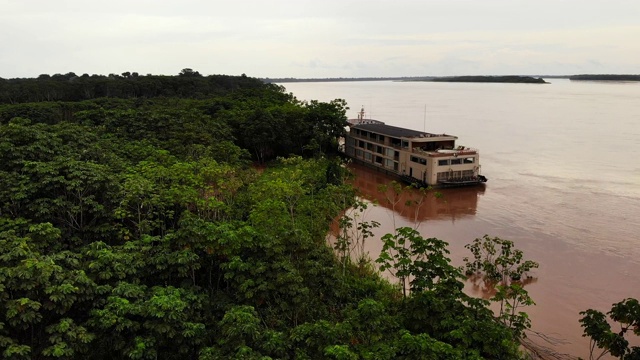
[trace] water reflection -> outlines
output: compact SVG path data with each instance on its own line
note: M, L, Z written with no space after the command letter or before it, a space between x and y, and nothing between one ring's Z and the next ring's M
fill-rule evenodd
M450 220L454 222L459 219L476 216L479 198L485 193L484 185L462 188L433 190L423 194L418 189L410 189L397 195L390 188L385 192L380 192L380 186L389 184L394 178L364 166L350 163L349 168L355 174L354 185L359 191L362 197L395 212L410 223L419 223L426 220Z
M496 286L500 284L488 279L482 275L478 274L473 274L467 278L465 288L465 292L470 295L476 297L488 300L495 296L497 292ZM535 283L539 280L537 277L530 276L520 281L512 282L526 288L527 285Z

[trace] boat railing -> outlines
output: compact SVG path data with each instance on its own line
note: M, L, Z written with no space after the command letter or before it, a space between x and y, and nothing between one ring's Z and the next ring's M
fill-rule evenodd
M422 154L434 157L458 156L473 155L477 154L477 149L470 148L466 148L462 150L452 149L445 152L441 152L441 150L434 150L430 151L428 150L424 150L420 148L412 148L412 153Z
M481 178L478 176L466 176L464 177L453 177L442 179L438 179L439 182L458 183L470 182L474 182L481 181Z

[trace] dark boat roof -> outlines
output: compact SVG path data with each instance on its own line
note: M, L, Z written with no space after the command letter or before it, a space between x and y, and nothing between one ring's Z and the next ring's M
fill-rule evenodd
M422 137L445 136L450 136L452 135L440 134L433 134L400 127L393 126L384 124L358 124L351 127L354 128L359 129L393 137L402 137L409 138Z

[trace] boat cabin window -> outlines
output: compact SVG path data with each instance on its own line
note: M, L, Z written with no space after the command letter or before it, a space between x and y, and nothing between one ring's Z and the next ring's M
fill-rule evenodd
M462 159L458 158L456 159L451 159L451 165L462 164Z
M444 166L449 165L449 161L448 159L446 160L438 160L438 165L440 166Z
M427 164L427 160L425 159L414 156L411 156L410 159L412 162L419 163L423 165L425 165Z
M469 158L464 158L464 163L466 164L470 164L474 163L475 158L471 157L467 157Z
M385 159L385 167L392 169L393 169L397 167L397 163L396 163L392 160L389 159Z

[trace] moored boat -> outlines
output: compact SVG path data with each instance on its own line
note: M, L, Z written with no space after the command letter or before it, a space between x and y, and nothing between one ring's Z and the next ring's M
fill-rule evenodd
M349 119L349 131L345 138L344 149L345 154L356 161L397 176L402 180L413 185L423 187L429 186L440 187L478 185L486 182L487 178L480 174L479 150L456 144L457 137L452 135L427 133L410 129L387 125L382 121L366 118L362 108L357 119Z

